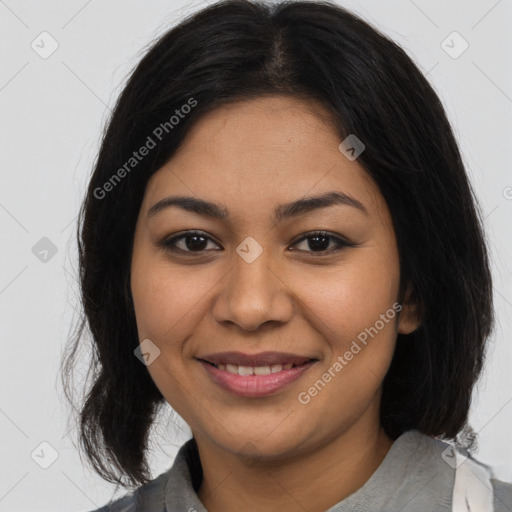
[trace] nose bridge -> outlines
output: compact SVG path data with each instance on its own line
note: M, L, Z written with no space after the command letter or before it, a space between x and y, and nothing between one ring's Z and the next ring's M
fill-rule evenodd
M215 316L218 321L230 321L248 330L253 330L263 323L270 321L286 322L293 310L287 288L276 272L271 250L265 249L255 240L248 237L237 247L236 252L233 256L233 268L226 278L225 284L215 305Z
M234 259L233 264L233 268L231 282L235 284L232 293L240 294L247 297L251 295L256 296L260 296L260 300L267 299L272 295L275 287L275 276L272 270L271 253L269 249L263 250L252 247L250 242L243 242L237 249L237 255Z

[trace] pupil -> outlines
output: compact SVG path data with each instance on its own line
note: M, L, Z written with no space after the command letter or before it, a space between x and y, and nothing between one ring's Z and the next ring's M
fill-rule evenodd
M308 244L310 249L314 251L316 250L319 251L326 250L328 247L329 243L329 239L327 236L323 235L317 235L309 238L309 240ZM324 239L324 243L318 243L319 238L320 239ZM313 241L313 243L310 242Z
M191 235L186 237L186 243L187 249L192 250L203 250L206 244L206 241L203 236L199 235ZM202 241L198 242L197 239L202 239ZM194 242L190 243L189 242L190 240L194 240Z

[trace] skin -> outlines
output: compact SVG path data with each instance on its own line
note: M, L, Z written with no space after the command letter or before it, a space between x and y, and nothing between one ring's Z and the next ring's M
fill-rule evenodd
M140 341L148 338L160 349L160 355L146 368L169 404L189 423L198 445L204 476L198 495L209 512L232 510L261 511L324 511L360 488L376 470L393 443L379 424L381 385L393 355L397 333L411 333L418 325L413 304L402 303L402 312L384 326L323 389L304 406L298 400L299 393L306 391L347 351L360 332L373 325L398 299L400 272L398 251L389 211L379 189L357 161L349 161L338 149L341 139L326 119L329 114L319 105L279 96L270 96L223 106L203 116L189 133L176 155L148 181L136 226L131 269L131 286ZM313 357L319 360L296 381L268 397L246 398L231 394L213 383L196 356L223 351L259 352L280 351ZM333 205L275 223L270 215L277 205L332 191L343 192L363 203L368 215L350 205ZM224 205L230 212L227 220L213 219L172 206L148 218L150 206L170 195L192 196ZM177 241L175 245L188 253L176 253L157 244L162 240L191 229L203 232L202 253L190 238ZM333 251L337 246L334 239L322 239L326 250L316 252L305 236L319 229L356 245ZM235 249L250 235L264 250L251 264L242 259Z

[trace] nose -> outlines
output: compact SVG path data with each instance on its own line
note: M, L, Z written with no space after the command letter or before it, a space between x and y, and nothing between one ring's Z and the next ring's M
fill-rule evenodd
M234 263L231 271L221 280L222 288L214 303L213 312L214 318L221 323L238 325L242 330L255 331L262 325L268 323L287 323L293 315L293 302L290 287L279 275L279 269L270 259L269 253L265 250L255 260L249 263L237 255L234 258Z

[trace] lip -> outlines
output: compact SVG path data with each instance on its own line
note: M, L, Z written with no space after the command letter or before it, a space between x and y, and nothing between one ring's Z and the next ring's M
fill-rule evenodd
M298 379L314 365L318 360L302 356L275 352L268 352L252 355L230 352L226 352L204 356L198 359L212 381L223 389L237 396L252 398L268 396L286 387ZM218 368L213 364L235 364L245 366L268 366L272 364L288 364L290 363L298 365L269 375L249 375L245 376L231 373Z

